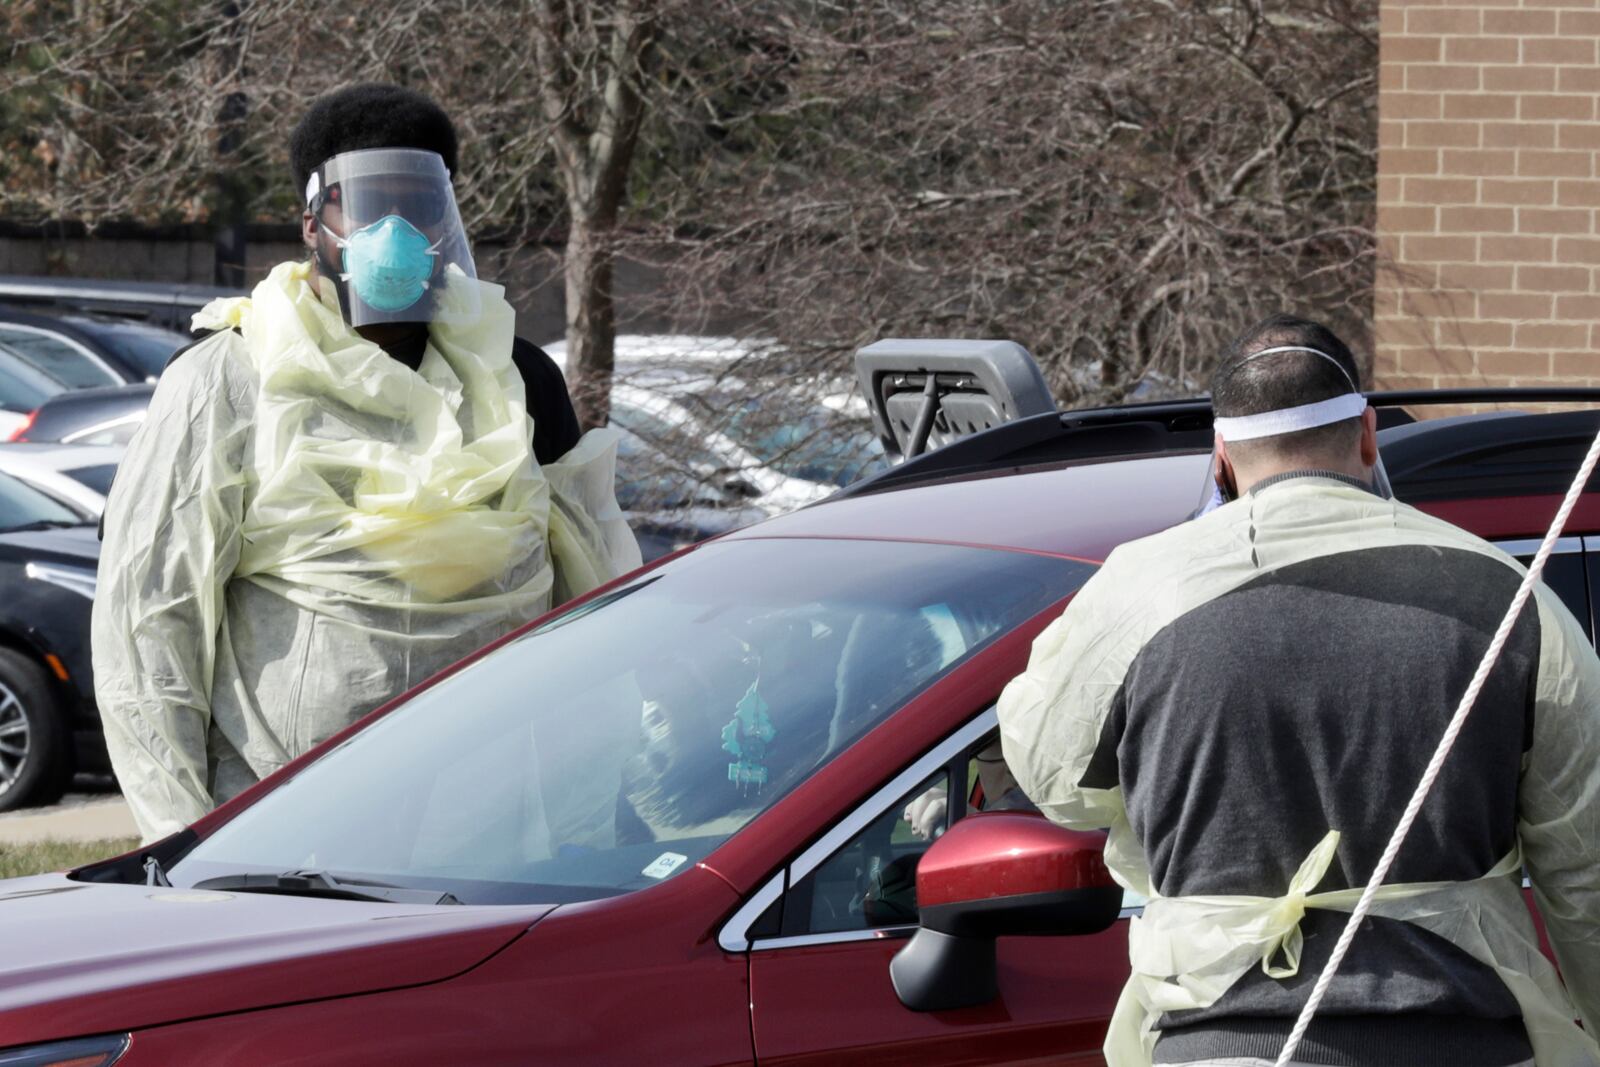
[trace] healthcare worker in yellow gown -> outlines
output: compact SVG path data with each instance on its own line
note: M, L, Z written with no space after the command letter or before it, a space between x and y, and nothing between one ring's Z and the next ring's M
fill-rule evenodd
M1218 505L1194 520L1119 547L1034 645L1027 670L1007 686L997 705L1004 758L1025 793L1049 817L1068 826L1109 828L1106 863L1143 911L1127 928L1131 974L1103 1047L1109 1067L1268 1067L1275 1061L1524 575L1518 563L1492 545L1391 497L1354 355L1328 328L1281 314L1250 328L1223 355L1212 381ZM1518 622L1294 1059L1295 1064L1348 1067L1600 1067L1600 770L1600 660L1577 618L1543 585ZM1522 896L1526 870L1563 975L1546 960Z
M549 360L514 338L514 313L497 286L478 281L450 182L456 142L447 117L427 98L392 86L360 86L318 100L296 131L293 148L306 163L304 232L310 260L280 264L248 297L214 302L196 316L195 327L215 331L171 363L119 470L108 502L92 633L97 696L113 767L146 841L173 833L396 695L503 633L639 564L639 553L614 497L615 435L598 429L542 464L535 452L550 441L529 409L572 417L559 377L538 372Z

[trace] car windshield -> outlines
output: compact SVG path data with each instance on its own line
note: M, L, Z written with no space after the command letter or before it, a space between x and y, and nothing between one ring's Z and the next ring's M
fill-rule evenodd
M190 338L180 333L144 323L129 321L110 322L97 319L74 320L76 325L92 334L147 379L152 380L160 376L175 351L190 343Z
M103 387L121 384L121 379L76 344L61 336L42 330L11 324L0 324L0 344L33 367L73 388Z
M0 474L0 533L23 528L50 526L80 525L86 521L85 516L42 492L9 475Z
M182 887L220 875L314 868L399 886L446 890L465 903L552 903L601 898L644 888L696 863L978 647L1073 592L1094 569L1090 564L1023 553L916 543L808 540L745 540L708 545L621 589L557 617L423 692L328 753L199 843L169 874Z

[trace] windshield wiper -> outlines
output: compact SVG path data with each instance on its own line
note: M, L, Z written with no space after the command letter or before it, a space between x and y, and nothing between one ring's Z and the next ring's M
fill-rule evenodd
M195 883L193 889L326 897L340 899L430 905L460 905L460 900L450 893L436 890L406 888L385 883L337 877L329 872L321 870L298 870L277 874L242 874L218 876Z

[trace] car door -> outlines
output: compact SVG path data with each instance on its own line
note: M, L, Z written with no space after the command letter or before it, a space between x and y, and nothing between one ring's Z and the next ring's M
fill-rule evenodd
M943 741L821 836L731 921L724 935L749 950L753 1028L757 1062L791 1064L998 1064L1101 1064L1100 1048L1107 1022L1127 974L1126 916L1103 934L1072 938L1005 938L998 942L999 997L989 1005L956 1011L918 1014L901 1005L890 982L889 963L917 927L913 868L929 843L916 835L904 812L916 800L942 795L947 808L945 827L985 802L975 756L993 742L996 718L991 706Z

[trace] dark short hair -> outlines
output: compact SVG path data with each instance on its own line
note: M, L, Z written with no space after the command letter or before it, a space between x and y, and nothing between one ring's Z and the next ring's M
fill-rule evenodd
M290 136L290 162L298 193L303 194L312 171L331 158L345 152L376 148L411 148L437 152L453 174L458 166L458 142L454 124L439 105L422 93L396 85L380 83L363 83L336 90L314 100Z
M1251 415L1314 403L1351 392L1352 383L1358 391L1362 384L1360 369L1351 351L1330 329L1318 323L1279 312L1250 327L1227 345L1212 377L1211 395L1214 414L1224 417ZM1286 454L1347 445L1359 431L1359 419L1350 419L1324 426L1245 443ZM1311 353L1291 351L1257 357L1263 350L1287 346L1311 348L1331 358L1338 366Z

